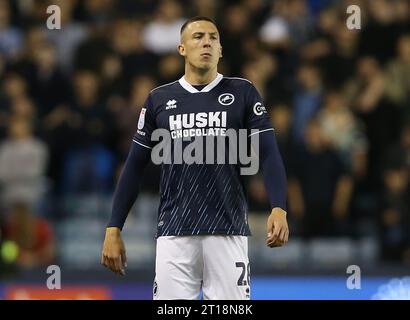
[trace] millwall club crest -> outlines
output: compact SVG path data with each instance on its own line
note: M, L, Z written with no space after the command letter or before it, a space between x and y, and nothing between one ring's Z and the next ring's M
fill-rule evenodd
M235 98L233 94L229 93L222 93L218 98L218 102L223 105L226 106L230 105L234 102Z
M143 129L145 121L145 118L146 108L142 108L140 114L138 124L138 128L139 130Z

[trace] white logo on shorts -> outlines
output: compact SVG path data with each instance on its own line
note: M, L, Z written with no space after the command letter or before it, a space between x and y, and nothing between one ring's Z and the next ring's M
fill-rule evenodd
M218 98L219 103L226 106L230 105L234 102L235 98L233 94L227 93L222 93Z

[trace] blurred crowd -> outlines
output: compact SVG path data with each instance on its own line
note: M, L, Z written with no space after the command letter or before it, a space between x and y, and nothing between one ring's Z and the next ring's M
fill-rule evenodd
M410 0L241 0L178 0L51 0L0 0L0 177L2 234L38 257L31 259L21 256L22 264L51 261L53 254L53 233L42 212L50 211L49 220L58 219L58 198L74 194L111 194L127 153L141 108L151 88L177 79L183 75L184 62L175 49L179 39L179 29L187 17L205 15L217 21L224 53L218 71L227 76L239 76L251 80L260 92L270 113L288 176L288 209L292 235L309 238L339 236L358 237L368 233L376 234L381 246L383 259L410 262L410 198L409 194L410 152ZM250 210L267 214L269 206L261 174L247 180ZM346 9L352 3L361 8L361 30L348 30ZM58 5L61 10L61 30L48 30L46 26L48 5ZM158 193L159 167L149 166L142 191Z

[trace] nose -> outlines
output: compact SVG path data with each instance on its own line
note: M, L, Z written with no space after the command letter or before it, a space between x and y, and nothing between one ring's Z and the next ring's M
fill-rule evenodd
M206 47L210 47L211 45L211 40L209 35L205 35L203 39L204 39L203 46Z

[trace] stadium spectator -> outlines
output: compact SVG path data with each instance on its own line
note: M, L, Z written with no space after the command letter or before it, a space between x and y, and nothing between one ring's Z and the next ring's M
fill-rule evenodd
M3 240L14 241L18 248L18 253L16 263L19 268L24 269L29 269L39 267L46 267L54 262L56 257L56 249L53 229L47 220L37 215L23 202L16 201L10 208L7 217L4 229L4 235Z
M11 26L10 7L8 1L2 0L0 2L0 53L5 55L6 57L15 61L21 53L22 48L23 50L24 41L22 31L12 25Z
M385 150L385 146L398 139L401 126L401 117L400 110L397 106L387 99L385 94L386 78L384 70L375 58L371 57L361 57L358 63L356 76L346 84L345 96L348 102L352 107L354 112L364 125L364 129L366 133L366 137L369 142L369 161L368 165L369 175L372 180L372 184L379 188L381 184L381 159Z
M310 64L304 64L299 67L297 72L298 86L294 89L293 104L292 135L294 142L298 145L304 145L304 134L306 125L318 112L322 102L324 90L322 83L321 74L317 66Z
M31 54L31 59L27 78L29 82L29 91L35 102L38 107L37 112L40 118L46 117L56 106L67 100L68 96L68 80L61 70L57 65L57 60L55 47L49 43L44 41L37 45L35 49Z
M391 60L387 67L387 77L386 94L393 102L401 107L406 109L405 113L409 116L408 108L406 108L410 101L410 33L400 37L398 42L397 51L397 55L395 59Z
M310 120L305 130L305 136L306 145L304 149L294 154L292 161L291 177L289 177L289 201L290 211L296 220L299 220L299 228L303 236L309 238L323 236L348 235L350 231L349 228L349 207L352 188L352 180L350 174L336 152L329 147L320 128L318 121L315 118Z
M342 95L337 91L328 91L324 99L324 104L318 115L320 125L325 138L331 146L333 148L337 151L345 164L348 168L352 168L352 160L354 152L359 152L367 147L367 142L362 129L353 114L351 110L347 105Z
M69 74L72 70L75 51L80 43L86 39L89 34L87 26L74 20L73 15L74 6L75 2L67 0L57 0L52 3L60 7L61 15L61 29L48 30L48 37L50 40L56 47L58 62L63 71Z
M400 34L400 25L397 21L397 12L394 5L391 5L391 2L387 0L376 0L372 1L368 1L368 22L360 33L361 40L360 41L360 55L365 56L367 55L375 57L379 63L384 64L394 56L397 39Z
M111 191L112 186L114 159L112 151L114 140L113 129L113 124L110 120L109 114L105 104L101 102L99 94L99 78L92 72L83 70L79 70L74 75L73 89L74 93L70 106L70 126L67 137L66 144L67 148L63 165L63 190L68 193L87 193L100 192L105 193Z
M45 174L48 158L48 153L47 146L40 140L33 136L31 126L28 120L20 117L10 119L8 138L2 141L0 145L0 176L2 205L8 207L13 203L17 201L21 202L32 208L37 208L46 187Z
M381 233L380 235L382 254L382 258L391 261L403 261L409 258L405 256L406 251L410 250L410 240L409 236L410 232L410 192L408 180L408 170L401 159L396 158L389 161L384 172L384 191L382 197L382 212L380 228Z
M175 52L175 49L179 42L179 31L184 21L181 5L179 2L172 0L162 0L159 5L155 14L152 22L147 23L143 33L144 33L144 44L147 49L157 54L166 54Z
M139 21L128 19L117 19L112 23L112 27L110 33L110 46L115 53L119 54L122 60L123 68L123 75L126 81L130 81L137 75L147 73L152 73L153 68L155 70L158 61L158 57L155 53L151 52L144 46L143 33L143 29L144 25Z

